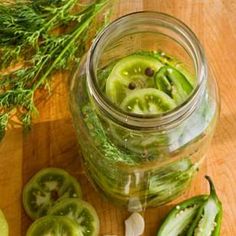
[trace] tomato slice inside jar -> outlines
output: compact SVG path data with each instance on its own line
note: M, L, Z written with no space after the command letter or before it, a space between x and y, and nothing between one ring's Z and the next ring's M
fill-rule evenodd
M113 68L107 79L106 84L106 94L109 99L114 103L118 105L122 102L125 97L129 95L132 91L137 89L153 87L155 86L154 81L154 74L164 65L160 61L150 56L134 55L129 56L125 57L117 62Z

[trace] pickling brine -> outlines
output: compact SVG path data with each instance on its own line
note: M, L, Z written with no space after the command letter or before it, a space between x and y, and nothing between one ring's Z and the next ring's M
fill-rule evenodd
M163 14L142 12L129 15L117 20L106 28L97 38L91 48L89 53L75 70L72 77L71 86L71 108L78 139L83 156L83 164L88 176L95 187L114 203L125 206L131 211L137 211L149 206L155 206L167 203L181 194L187 189L205 157L211 140L219 112L217 88L215 81L209 74L203 51L196 37L185 25L174 18ZM116 31L116 26L121 26L120 31Z

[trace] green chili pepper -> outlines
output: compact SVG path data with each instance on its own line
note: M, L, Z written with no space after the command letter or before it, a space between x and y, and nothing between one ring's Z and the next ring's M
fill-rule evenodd
M198 213L197 217L196 217L187 233L187 236L217 236L220 234L220 230L222 215L222 205L218 198L216 194L215 188L212 181L209 176L205 176L208 181L210 185L210 194L207 200L201 207Z
M201 196L194 197L185 201L173 208L167 216L157 234L157 236L175 236L182 235L185 231L186 233L188 229L192 221L193 221L197 214L199 209L206 200L207 199L207 195L199 195Z
M160 90L164 92L174 99L177 104L181 104L184 100L185 101L188 96L192 91L193 87L185 76L178 70L170 66L164 66L159 69L155 76L155 81L156 87Z
M209 176L205 176L210 185L210 195L202 195L194 197L183 202L178 205L173 209L170 212L165 219L158 232L156 236L216 236L220 236L220 229L222 217L222 205L218 198L212 181Z

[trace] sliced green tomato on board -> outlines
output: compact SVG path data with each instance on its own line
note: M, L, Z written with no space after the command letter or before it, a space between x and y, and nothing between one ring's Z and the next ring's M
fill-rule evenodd
M156 59L149 56L135 55L131 55L124 58L117 62L117 63L112 70L107 80L106 85L106 94L111 101L116 104L119 105L127 95L134 90L144 88L155 87L154 80L154 74L164 65L160 61Z
M9 234L9 230L7 221L2 211L0 209L0 235L3 236L8 236Z
M126 111L131 113L140 114L158 114L169 111L170 110L176 107L176 103L173 99L163 92L157 89L153 88L146 88L144 89L139 89L134 91L127 96L125 98L121 104L121 108Z
M164 92L174 99L177 104L180 104L186 100L186 99L192 91L193 87L186 77L179 71L172 67L168 66L164 66L156 73L155 77L155 81L156 87L160 90Z
M72 219L76 222L77 222L80 234L78 235L85 236L97 236L99 233L99 219L97 214L94 208L88 203L82 200L78 199L67 198L69 199L64 199L56 204L49 210L49 214L51 215L64 216L70 217Z
M37 220L31 225L26 234L26 236L80 236L80 232L77 223L73 220L67 217L57 216L46 216Z
M62 199L70 197L73 198L80 198L82 194L81 195L81 190L80 185L76 179L70 175L65 171L61 169L55 168L47 168L40 171L34 176L32 178L25 186L23 192L23 204L27 214L33 219L36 219L43 216L47 214L49 208L53 206L56 202Z

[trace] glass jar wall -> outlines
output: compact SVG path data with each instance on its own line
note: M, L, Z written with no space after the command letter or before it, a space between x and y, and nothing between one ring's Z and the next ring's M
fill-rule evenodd
M164 204L174 199L187 189L205 157L214 131L219 111L218 95L216 82L209 72L204 53L196 37L188 27L178 20L165 14L150 12L139 12L122 17L111 24L96 38L89 52L75 70L72 76L70 96L71 108L74 124L82 153L84 167L91 181L97 189L114 203L125 206L131 211L141 210L146 207ZM105 94L103 90L104 82L111 70L109 69L116 61L128 55L141 52L151 52L160 56L163 63L172 63L184 73L191 75L195 84L194 90L184 102L169 112L153 115L143 115L125 112L113 104Z

